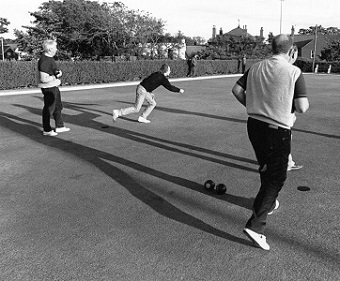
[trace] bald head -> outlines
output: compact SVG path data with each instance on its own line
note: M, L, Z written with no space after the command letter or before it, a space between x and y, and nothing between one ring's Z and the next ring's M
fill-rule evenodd
M279 54L285 54L289 51L293 44L291 36L285 34L281 34L274 37L272 43L272 51L274 55Z

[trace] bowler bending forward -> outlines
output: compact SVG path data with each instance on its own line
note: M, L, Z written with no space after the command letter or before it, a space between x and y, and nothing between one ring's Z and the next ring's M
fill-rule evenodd
M138 122L145 123L151 123L147 118L152 111L156 107L156 103L153 92L157 88L162 85L168 90L174 92L180 93L184 93L184 90L176 87L172 85L167 78L170 74L170 68L167 64L163 64L160 70L153 73L142 81L136 88L136 98L134 106L117 110L113 110L113 121L116 121L117 117L139 112L145 100L148 104L146 108L142 114L138 117Z

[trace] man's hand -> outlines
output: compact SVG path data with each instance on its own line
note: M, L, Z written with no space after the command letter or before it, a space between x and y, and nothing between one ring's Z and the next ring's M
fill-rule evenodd
M62 75L62 71L58 69L58 70L55 71L55 74L54 74L57 79L59 79Z
M184 89L180 89L179 93L183 94L184 93Z

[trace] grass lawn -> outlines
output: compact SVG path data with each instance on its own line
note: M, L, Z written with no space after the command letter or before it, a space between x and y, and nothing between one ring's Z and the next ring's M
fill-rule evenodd
M0 162L0 280L81 280L150 281L285 280L340 280L339 203L340 199L339 156L340 122L339 75L305 75L311 107L306 114L299 115L293 130L292 154L296 163L304 165L303 169L289 173L287 181L279 196L280 207L268 220L266 235L272 250L267 252L255 247L241 232L251 213L252 201L259 188L259 179L255 157L246 132L246 111L231 94L231 89L238 77L208 79L174 80L173 84L185 89L184 95L177 95L160 88L155 91L157 106L150 116L151 124L136 123L138 114L129 115L112 122L112 109L131 106L135 98L135 85L99 89L62 92L64 120L71 131L54 137L43 137L41 131L42 94L2 96L0 106L1 155ZM208 179L227 185L227 193L221 196L205 191L202 184ZM304 192L298 190L298 186L308 186L312 190Z

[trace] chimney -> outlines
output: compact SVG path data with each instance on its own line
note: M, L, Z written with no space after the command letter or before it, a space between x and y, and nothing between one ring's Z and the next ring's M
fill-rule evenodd
M295 30L294 26L292 24L291 32L291 36L294 36Z
M263 27L261 27L260 32L260 38L264 38L263 33Z
M219 35L222 36L223 34L223 30L224 29L220 28Z
M217 26L213 25L212 34L212 38L215 39L216 37L216 27Z

